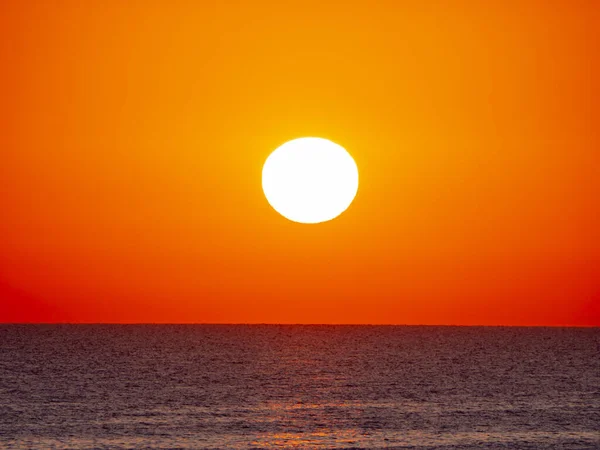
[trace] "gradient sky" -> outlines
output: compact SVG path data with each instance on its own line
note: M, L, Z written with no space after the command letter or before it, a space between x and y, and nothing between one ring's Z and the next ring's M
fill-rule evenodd
M0 11L0 322L231 322L564 325L600 325L600 165L598 129L600 4L595 1L312 1L29 1L3 0ZM362 183L351 209L334 221L312 226L289 222L271 209L261 190L261 167L268 154L282 143L301 136L320 136L341 144L356 158Z

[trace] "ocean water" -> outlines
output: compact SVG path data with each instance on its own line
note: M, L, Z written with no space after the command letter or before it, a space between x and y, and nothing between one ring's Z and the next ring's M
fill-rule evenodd
M600 329L532 328L327 326L115 325L0 325L0 448L218 448L239 449L254 448L531 449L600 449Z

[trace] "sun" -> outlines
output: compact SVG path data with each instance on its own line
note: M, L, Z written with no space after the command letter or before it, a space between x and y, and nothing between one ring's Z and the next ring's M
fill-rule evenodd
M273 151L264 163L262 174L262 185L267 201L279 214L294 222L310 224L325 222L336 218L348 208L355 198L358 188L358 168L353 158L343 147L329 140L315 137L306 137L289 141Z

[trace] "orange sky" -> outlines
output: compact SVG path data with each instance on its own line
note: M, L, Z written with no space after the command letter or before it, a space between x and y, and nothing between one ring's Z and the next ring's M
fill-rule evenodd
M598 125L599 2L578 0L425 2L417 1L119 1L59 2L4 0L0 8L0 321L141 322L244 322L561 325L600 325L600 177ZM288 222L270 208L261 190L261 166L270 152L285 141L302 136L322 136L345 146L360 167L360 190L351 208L336 220L317 226Z

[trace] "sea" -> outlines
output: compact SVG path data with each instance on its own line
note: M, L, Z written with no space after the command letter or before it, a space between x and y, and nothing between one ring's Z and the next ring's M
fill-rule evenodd
M600 449L600 328L533 328L507 327L271 325L0 325L0 448L17 449L303 449Z

